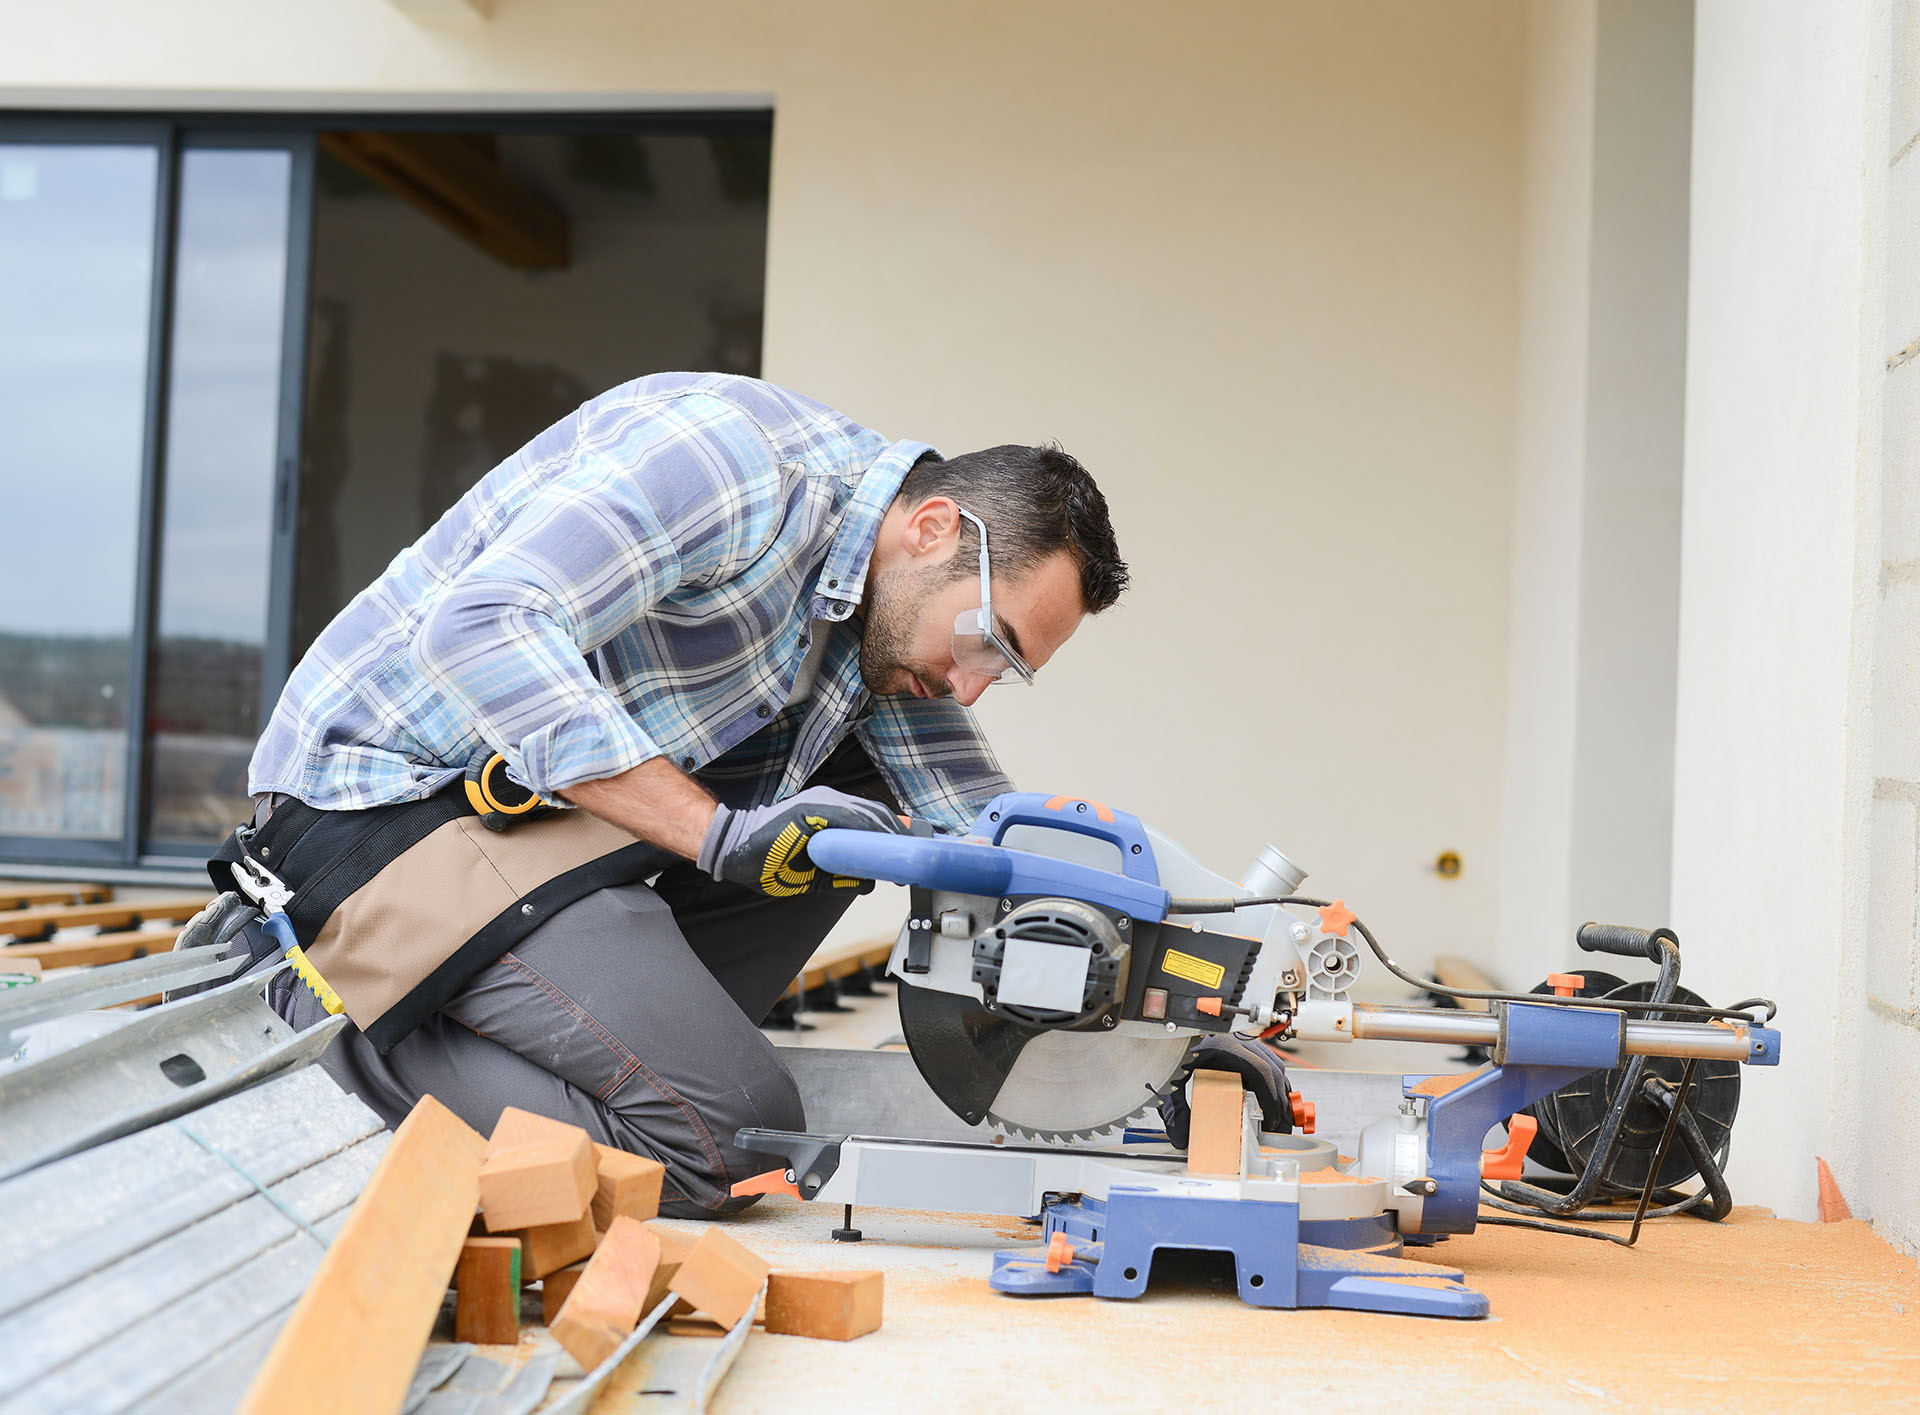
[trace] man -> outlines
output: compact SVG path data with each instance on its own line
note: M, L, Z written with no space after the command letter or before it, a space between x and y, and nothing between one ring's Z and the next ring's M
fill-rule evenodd
M353 1021L322 1063L392 1123L429 1092L484 1132L508 1104L564 1119L665 1165L664 1211L692 1216L734 1209L729 1186L766 1165L731 1143L738 1127L803 1128L797 1090L758 1025L847 906L858 882L822 876L805 856L805 840L821 826L897 830L902 813L960 831L1008 784L967 709L994 681L1033 681L1087 615L1110 607L1128 584L1103 497L1084 468L1058 448L1005 446L944 461L923 443L888 440L817 403L754 379L668 373L634 381L589 402L488 475L333 621L292 674L250 766L259 809L210 867L269 870L293 890L289 919L323 981L318 992L282 975L275 1003L298 1026L318 1020L329 985ZM510 779L562 811L476 814L467 771L497 753Z

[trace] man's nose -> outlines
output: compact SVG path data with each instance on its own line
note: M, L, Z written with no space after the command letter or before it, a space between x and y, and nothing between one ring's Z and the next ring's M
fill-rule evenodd
M972 706L995 680L989 676L971 672L956 665L945 675L953 696L962 706Z

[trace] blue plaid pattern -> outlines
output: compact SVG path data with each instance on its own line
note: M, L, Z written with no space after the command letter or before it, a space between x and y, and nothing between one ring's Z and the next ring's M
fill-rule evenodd
M759 804L794 792L849 733L855 734L903 806L951 830L965 830L984 801L1010 787L969 711L952 701L871 696L859 679L857 608L880 521L925 443L888 440L820 404L756 379L678 372L637 379L590 401L489 473L328 625L291 675L250 764L251 791L287 793L322 809L351 809L423 798L454 782L480 753L502 751L512 777L544 796L666 755L733 805ZM831 635L812 695L790 709L785 703L813 633Z

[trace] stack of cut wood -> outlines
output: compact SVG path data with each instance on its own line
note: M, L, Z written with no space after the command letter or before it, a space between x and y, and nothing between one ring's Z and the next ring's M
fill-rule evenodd
M876 1329L881 1322L882 1276L878 1271L846 1273L775 1273L769 1264L715 1226L696 1236L654 1221L665 1171L659 1163L593 1142L584 1129L509 1107L493 1130L478 1172L479 1209L456 1271L456 1336L480 1344L518 1341L521 1286L540 1281L543 1318L557 1342L589 1373L599 1366L670 1293L677 1299L667 1314L666 1331L673 1336L723 1336L753 1311L764 1286L767 1294L763 1319L768 1331L846 1340Z

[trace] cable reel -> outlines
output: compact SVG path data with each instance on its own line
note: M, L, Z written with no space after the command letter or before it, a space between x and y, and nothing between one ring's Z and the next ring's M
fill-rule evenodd
M1627 1198L1660 1196L1659 1215L1694 1211L1713 1221L1725 1217L1732 1203L1724 1175L1741 1082L1737 1061L1637 1056L1617 1067L1587 1073L1523 1109L1540 1126L1530 1154L1537 1163L1568 1178L1538 1186L1511 1181L1487 1188L1493 1206L1507 1211L1595 1221L1626 1215L1581 1209L1592 1200ZM1705 1006L1705 999L1674 982L1668 997L1658 997L1659 984L1648 981L1629 983L1597 970L1586 970L1574 996L1634 1003L1669 1001L1684 1006ZM1488 1217L1483 1221L1516 1223L1597 1237L1613 1236L1548 1222ZM1698 1178L1703 1186L1694 1194L1675 1193L1675 1187ZM1542 982L1533 993L1551 992L1552 982ZM1673 1133L1663 1158L1659 1155L1671 1125ZM1631 1081L1635 1094L1623 1093ZM1658 1161L1658 1176L1648 1183Z
M1694 1150L1701 1148L1708 1167L1724 1170L1741 1089L1741 1066L1735 1061L1706 1059L1698 1061L1684 1109L1679 1143L1672 1146L1661 1167L1656 1188L1669 1189L1704 1175ZM1649 1079L1669 1092L1678 1087L1686 1062L1680 1057L1646 1057L1642 1065L1641 1093L1629 1100L1614 1150L1604 1175L1602 1193L1637 1195L1646 1184L1669 1114L1649 1095ZM1535 1106L1543 1136L1550 1128L1568 1173L1580 1173L1594 1158L1595 1140L1621 1093L1628 1068L1624 1066L1590 1073L1550 1094ZM1624 1001L1650 1001L1655 984L1643 981L1612 988L1605 995ZM1677 987L1672 1001L1701 1004L1705 1000L1685 987ZM1685 1122L1691 1121L1699 1137L1690 1144Z

